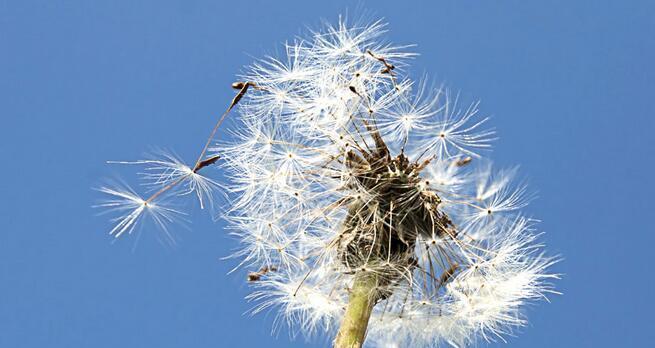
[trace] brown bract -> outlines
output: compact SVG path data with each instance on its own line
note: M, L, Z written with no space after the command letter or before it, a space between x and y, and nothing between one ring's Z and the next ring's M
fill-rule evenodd
M410 274L416 265L416 259L414 253L418 236L456 237L456 229L446 213L440 210L441 200L437 193L428 189L429 183L421 178L421 172L430 160L419 163L410 161L403 152L393 158L383 139L374 129L371 133L377 147L372 151L361 150L347 152L346 165L354 178L351 182L349 189L355 192L348 201L348 213L344 221L343 230L338 237L337 246L338 253L348 272L371 271L379 274L383 280L380 285L389 285L395 282L404 274Z

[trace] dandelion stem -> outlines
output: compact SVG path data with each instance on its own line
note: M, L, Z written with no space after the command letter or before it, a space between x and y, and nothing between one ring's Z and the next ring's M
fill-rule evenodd
M369 321L372 311L379 296L376 289L378 280L377 277L369 272L360 271L355 275L355 279L350 293L349 302L339 330L335 339L334 348L359 348L363 346Z

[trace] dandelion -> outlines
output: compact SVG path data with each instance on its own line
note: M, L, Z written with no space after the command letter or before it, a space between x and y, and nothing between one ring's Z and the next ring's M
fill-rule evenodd
M442 344L465 347L479 339L494 340L512 332L511 328L525 324L521 305L553 291L547 281L555 277L545 270L553 261L536 251L531 222L519 214L530 198L524 186L512 187L513 170L494 173L480 155L496 137L493 130L484 128L488 119L478 116L478 103L461 109L458 98L443 88L427 92L427 84L402 77L399 69L412 54L390 45L376 43L385 27L381 24L349 28L342 22L286 48L288 57L260 61L242 78L260 87L240 104L241 124L234 141L221 144L215 149L225 158L223 165L232 177L230 188L234 198L229 218L243 247L233 255L255 270L276 268L253 279L256 290L250 299L259 303L254 312L279 306L279 316L291 327L306 334L336 331L335 347L361 346L365 341L382 346L430 346ZM475 161L484 169L476 170Z
M252 313L277 309L276 327L285 323L294 335L334 334L334 347L396 347L469 346L481 340L501 340L526 322L523 305L556 292L549 283L558 276L547 270L556 261L542 253L534 223L521 212L531 197L525 186L514 181L516 169L495 171L484 156L497 136L487 125L488 118L479 115L478 103L463 104L446 89L408 78L407 61L414 56L406 47L386 44L380 36L387 30L382 22L350 26L340 20L337 26L328 25L306 38L285 44L282 57L270 57L254 63L233 86L238 92L213 130L196 164L190 168L174 157L134 162L147 167L144 177L157 190L147 200L107 189L103 192L120 197L121 209L127 212L111 232L118 235L133 228L145 206L163 195L195 195L202 205L209 204L217 191L226 191L230 201L224 214L241 246L232 254L242 268L249 269L248 278L255 291L247 298L256 303ZM230 137L210 147L219 126L235 106L240 114ZM221 183L199 174L200 169L219 163L229 177Z

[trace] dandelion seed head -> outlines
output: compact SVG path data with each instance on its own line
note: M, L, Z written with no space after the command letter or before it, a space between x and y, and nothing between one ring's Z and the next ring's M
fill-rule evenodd
M277 307L279 324L283 323L306 335L335 331L344 313L356 274L369 274L376 280L375 303L369 323L367 341L369 346L466 346L482 340L499 340L527 322L522 311L524 304L550 294L548 266L554 261L535 251L533 227L521 212L531 197L524 186L512 183L516 170L493 171L489 161L481 158L495 139L495 131L487 126L488 118L480 115L478 102L466 104L442 86L429 85L425 79L417 83L400 74L412 56L405 48L380 41L386 26L380 22L349 26L341 20L336 26L328 25L307 37L285 45L286 56L264 58L241 77L259 87L243 99L239 107L240 120L233 140L220 144L233 198L229 215L234 235L242 245L234 254L242 266L256 270L274 268L254 281L255 292L248 298L257 303L254 312Z

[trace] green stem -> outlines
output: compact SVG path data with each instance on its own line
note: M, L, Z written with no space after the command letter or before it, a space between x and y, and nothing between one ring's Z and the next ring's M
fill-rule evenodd
M334 342L334 348L361 348L365 339L369 319L377 298L377 277L369 273L365 273L361 272L356 274L352 289L350 293L349 302L339 330Z

